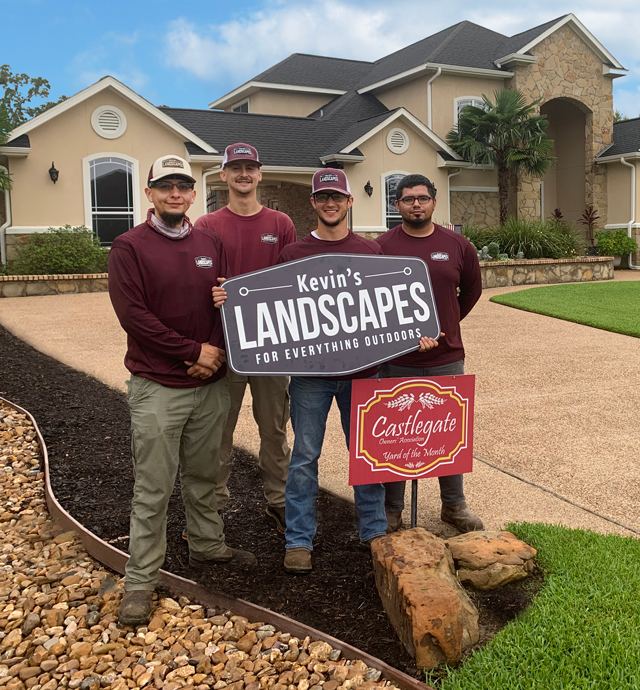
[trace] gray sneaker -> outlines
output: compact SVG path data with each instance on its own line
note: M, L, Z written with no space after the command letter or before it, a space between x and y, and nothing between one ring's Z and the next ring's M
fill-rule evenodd
M302 547L296 547L298 548L287 549L284 561L284 568L286 572L294 574L307 574L312 571L311 552L309 549Z
M150 619L153 606L153 591L147 590L134 590L125 592L118 610L118 619L120 624L128 626L138 626L147 624Z
M227 546L225 552L217 556L210 558L200 558L190 554L189 559L189 565L193 567L208 567L232 562L252 566L257 566L257 559L254 554L249 551L232 548Z
M284 533L286 529L285 508L273 506L269 505L265 511L266 515L274 521L277 531L281 533Z

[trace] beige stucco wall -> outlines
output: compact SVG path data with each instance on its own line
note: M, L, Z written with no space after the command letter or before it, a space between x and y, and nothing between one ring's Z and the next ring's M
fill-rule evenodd
M292 92L281 90L261 89L249 97L249 113L271 114L306 117L319 108L332 100L335 96L328 94L321 94ZM233 110L230 106L227 111Z
M629 222L631 213L631 181L632 169L620 163L610 163L605 165L608 169L608 206L609 210L607 224L625 224ZM637 161L629 161L636 166L636 198L635 223L640 222L640 166Z
M441 75L432 82L432 130L443 139L454 124L454 98L473 96L480 98L485 94L492 98L494 91L503 87L506 80L446 73ZM427 105L427 82L436 72L432 72L426 75L376 93L376 97L386 106L391 109L399 107L404 107L426 125L428 120Z
M42 227L86 224L84 197L83 158L95 154L124 154L138 161L137 193L139 202L138 219L144 219L149 206L144 192L148 171L153 161L161 155L172 154L185 157L184 138L173 132L112 89L106 89L29 132L31 152L27 158L10 158L9 167L13 177L13 188L11 193L12 215L12 226ZM99 105L111 105L120 109L127 118L127 131L117 139L106 139L99 136L91 126L91 114ZM60 173L59 180L54 185L47 174L53 160ZM198 197L190 215L194 219L202 213L202 200ZM201 165L192 165L193 174L198 180L197 191L201 190Z
M566 98L558 98L544 104L540 112L548 116L549 122L547 133L554 141L553 155L556 159L555 164L543 178L544 186L544 217L548 218L555 208L560 208L564 218L573 223L579 219L585 207L585 113Z
M383 175L391 173L417 173L425 175L433 182L438 190L438 204L434 217L441 222L448 222L447 193L447 168L437 168L438 157L436 149L424 140L407 122L400 118L358 147L366 157L366 163L345 165L345 171L349 179L354 200L353 213L353 225L355 230L365 227L384 227L387 219L383 212L385 191ZM408 134L410 143L408 150L402 154L393 153L387 146L386 139L388 132L399 126ZM363 189L368 180L374 189L372 196L368 197Z

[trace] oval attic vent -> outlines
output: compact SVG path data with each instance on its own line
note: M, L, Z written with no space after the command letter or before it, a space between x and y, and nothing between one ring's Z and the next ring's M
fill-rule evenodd
M126 118L123 112L114 106L100 106L92 113L91 122L94 131L102 137L108 139L114 139L119 137L125 132L127 124Z
M395 153L398 154L404 153L409 147L409 138L407 134L403 129L395 128L388 133L387 140L387 145L390 150Z

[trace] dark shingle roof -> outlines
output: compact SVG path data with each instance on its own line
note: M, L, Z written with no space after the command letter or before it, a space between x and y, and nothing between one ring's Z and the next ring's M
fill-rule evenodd
M613 126L613 145L601 153L598 157L605 157L628 154L640 151L640 117L615 123Z
M374 63L360 61L296 53L258 75L252 81L343 90L347 91L354 88L371 69Z
M518 51L568 15L563 15L555 19L521 33L515 35L507 39L501 47L502 55L496 55L495 60L506 56Z
M30 148L30 140L28 134L24 134L6 143L5 146L18 147L26 148Z

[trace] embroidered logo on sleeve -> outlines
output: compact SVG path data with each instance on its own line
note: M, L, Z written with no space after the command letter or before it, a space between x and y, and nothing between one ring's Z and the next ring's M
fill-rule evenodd
M198 268L213 268L213 261L211 257L200 256L195 258L195 263Z
M431 259L435 261L448 261L449 259L449 254L445 252L432 252L431 255Z
M277 244L278 242L278 237L276 234L270 233L265 233L261 235L261 241L265 243L273 244Z

